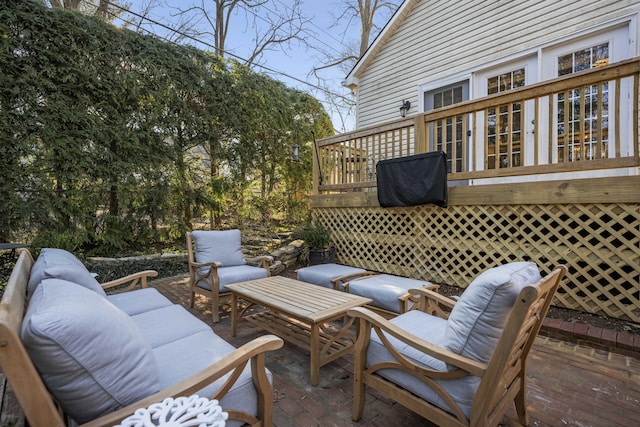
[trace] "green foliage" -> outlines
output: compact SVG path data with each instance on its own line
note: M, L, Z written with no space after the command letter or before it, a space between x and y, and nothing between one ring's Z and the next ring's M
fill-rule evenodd
M191 227L193 218L210 216L213 222L233 211L237 223L245 219L283 217L293 221L303 218L307 209L306 195L310 191L312 136L322 137L333 133L329 119L317 100L244 67L190 47L180 46L111 26L95 18L59 9L49 9L36 2L23 0L0 8L0 143L3 151L0 159L0 240L9 241L28 230L33 232L27 238L36 246L57 246L89 252L115 251L180 236ZM301 163L290 162L294 144L300 144Z
M329 229L325 227L323 223L317 220L311 222L303 228L301 230L296 236L304 241L307 247L312 250L321 250L330 248L331 244L331 234Z

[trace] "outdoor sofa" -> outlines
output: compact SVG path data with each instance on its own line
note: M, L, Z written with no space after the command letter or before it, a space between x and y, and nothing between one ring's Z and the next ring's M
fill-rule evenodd
M283 343L281 339L271 335L260 337L236 349L213 332L210 326L198 319L181 306L173 303L153 288L146 288L146 278L158 274L152 271L142 272L101 285L79 260L66 250L44 248L35 262L28 250L22 250L11 275L0 304L0 366L12 387L29 423L33 427L75 425L97 426L117 424L136 410L171 397L198 395L210 399L216 399L229 415L228 426L241 425L268 426L272 425L272 375L265 367L265 351L279 349ZM139 281L143 288L107 296L104 289L131 283L125 290L132 288Z

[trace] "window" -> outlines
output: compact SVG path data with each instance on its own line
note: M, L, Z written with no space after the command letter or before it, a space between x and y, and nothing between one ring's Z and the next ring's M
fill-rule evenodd
M522 162L523 125L524 115L522 109L522 104L518 102L510 105L504 105L494 108L489 108L487 112L487 139L486 168L492 169L521 166ZM520 68L493 76L487 78L487 94L490 95L514 89L525 85L525 68Z
M436 121L430 125L430 138L432 150L441 150L446 153L447 163L447 169L448 173L464 171L463 159L463 155L468 146L465 141L468 125L468 119L462 115L458 115ZM424 99L425 111L450 106L469 99L469 85L468 81L463 81L429 91L424 93Z
M460 85L458 85L438 91L432 93L433 101L433 108L439 108L455 104L463 101L463 87Z
M609 88L607 83L575 89L559 94L557 100L557 135L558 141L557 148L558 162L588 160L606 158L608 153L609 103ZM558 76L565 75L609 64L609 43L603 43L594 46L572 52L558 57Z

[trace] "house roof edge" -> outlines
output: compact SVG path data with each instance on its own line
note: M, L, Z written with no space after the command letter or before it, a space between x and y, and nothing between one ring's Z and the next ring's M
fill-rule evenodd
M367 66L383 46L396 29L404 20L410 11L420 0L404 0L384 27L369 46L365 52L358 60L342 82L344 86L349 87L353 91L357 85L358 80L357 75L362 68Z

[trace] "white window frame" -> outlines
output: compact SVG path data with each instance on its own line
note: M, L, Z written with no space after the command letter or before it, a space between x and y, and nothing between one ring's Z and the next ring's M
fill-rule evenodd
M587 48L608 42L609 56L609 64L635 57L635 43L637 27L634 19L628 18L622 21L564 41L540 49L541 65L541 75L543 80L552 79L558 77L558 61L560 57ZM633 130L632 126L620 126L620 156L633 156L633 147L630 141ZM632 123L633 109L630 100L621 99L620 117L619 123ZM608 158L616 157L616 142L613 134L608 143ZM551 162L557 162L557 133L553 131L554 139L548 142L553 143L552 157ZM633 90L633 85L629 80L621 83L620 93L624 94ZM609 84L609 105L616 105L614 84ZM618 120L615 109L611 108L609 112L609 123L616 123ZM546 105L541 105L541 114L548 114L548 109ZM554 121L550 124L553 129L557 128L557 119L554 114ZM546 126L540 132L549 132Z
M476 71L473 76L475 91L474 89L473 99L481 98L488 95L488 79L495 76L521 68L525 68L525 87L538 82L538 53L530 53L530 54L498 64ZM534 102L527 102L523 108L524 118L524 127L522 130L524 155L522 161L522 166L532 165L534 162L534 147L535 142L533 133L534 127L532 120L534 116ZM475 153L478 170L484 170L485 155L484 132L480 132L476 135L477 140L474 146ZM481 130L485 125L485 117L478 115L478 122L476 125Z
M445 79L435 81L419 85L419 94L418 98L419 102L419 110L422 112L426 112L430 110L426 110L425 99L427 94L436 91L446 89L459 84L463 85L463 98L461 102L471 99L473 88L472 74L467 73L449 76ZM468 171L471 163L471 157L474 149L470 137L462 135L467 138L467 164L461 166ZM467 128L472 130L472 119L468 118ZM432 134L431 142L435 145L435 139ZM451 162L455 162L457 159L451 159ZM428 147L428 149L432 149L434 147ZM434 132L433 128L430 132Z
M426 83L420 84L418 90L419 111L426 112L424 100L426 93L435 91L439 89L443 89L454 85L458 83L466 83L468 86L468 93L470 98L473 91L473 82L471 73L464 73L451 76L447 76L447 78Z

